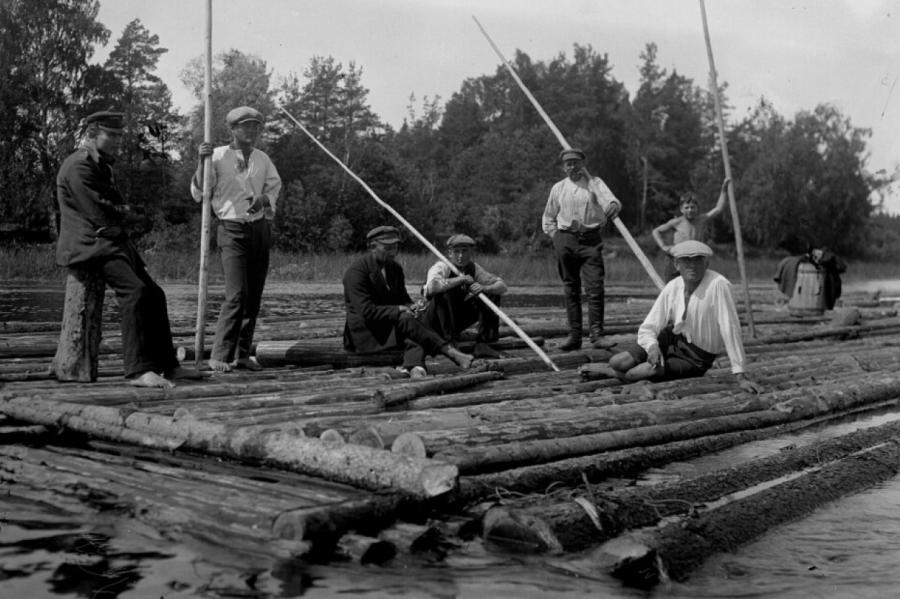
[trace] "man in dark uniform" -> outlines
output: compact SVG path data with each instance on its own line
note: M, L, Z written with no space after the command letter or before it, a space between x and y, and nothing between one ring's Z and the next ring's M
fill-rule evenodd
M61 221L56 256L58 265L96 271L116 294L121 316L121 328L125 376L136 386L155 387L173 387L172 379L201 377L196 370L183 368L179 365L172 342L165 294L146 272L144 263L125 232L125 215L129 209L115 184L111 166L121 145L124 123L123 113L103 111L92 114L86 118L86 138L82 146L65 160L57 176L57 192Z
M415 378L426 377L425 355L443 354L465 370L471 365L473 357L461 352L435 332L417 320L411 307L413 303L406 289L403 269L395 260L399 244L399 233L395 227L381 226L373 229L367 234L369 252L350 266L344 275L343 282L346 311L346 321L344 333L344 346L347 351L362 353L373 353L396 348L403 344L405 349L401 371Z

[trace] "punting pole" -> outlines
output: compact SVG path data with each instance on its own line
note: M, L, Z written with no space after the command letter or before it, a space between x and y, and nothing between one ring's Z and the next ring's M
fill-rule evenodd
M717 118L720 143L726 178L731 180L728 189L729 205L733 223L739 270L743 285L748 327L751 337L756 337L752 311L750 292L746 272L740 223L734 191L734 187L725 133L724 122L717 80L717 75L709 33L704 0L699 0L705 40L710 70L710 91L713 96Z
M210 241L211 213L210 203L212 191L211 168L211 155L204 158L203 169L200 250L200 260L198 282L198 303L195 336L195 357L196 367L200 367L204 354L205 332L205 324L207 309L208 266ZM211 100L212 58L212 0L206 0L206 45L204 91L204 142L211 143L212 131L212 104Z
M388 211L430 251L443 262L458 276L462 274L456 266L451 262L432 244L422 235L398 212L383 200L359 177L327 148L293 116L284 107L280 107L281 111L304 133L368 192L375 201ZM492 301L483 292L476 296L523 340L551 369L558 372L559 369L545 352L506 314Z
M511 64L504 56L488 34L477 18L473 16L475 22L491 46L520 88L554 134L564 149L571 149L570 145L536 99L526 87ZM618 216L613 219L613 223L627 243L658 289L662 289L666 285Z

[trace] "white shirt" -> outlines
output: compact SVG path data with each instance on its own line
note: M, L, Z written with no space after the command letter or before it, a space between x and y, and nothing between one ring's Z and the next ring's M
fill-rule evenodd
M730 282L723 275L708 269L699 285L690 296L686 317L682 318L685 313L684 292L684 280L680 275L665 286L639 329L637 342L646 351L658 344L657 336L670 323L674 324L674 331L681 334L691 343L712 354L727 353L731 363L731 371L736 374L744 372L745 357L741 334L740 322L732 295Z
M212 194L211 206L219 219L249 222L263 218L273 219L275 212L276 204L281 188L281 180L275 167L268 156L260 150L253 148L248 161L244 162L242 151L233 149L230 145L214 148L211 159ZM247 212L255 195L264 195L268 197L269 207L252 215ZM197 181L196 175L191 182L191 194L196 201L202 200L202 181Z
M426 298L444 292L450 288L449 279L457 276L446 263L441 261L436 263L429 269L422 291ZM474 281L482 285L486 293L493 295L504 295L507 291L507 286L501 278L487 271L475 262Z
M603 181L598 177L593 177L589 180L583 176L576 182L567 177L552 186L542 219L542 226L544 233L551 236L558 230L569 230L581 232L603 228L607 221L605 211L612 202L621 207L621 203Z

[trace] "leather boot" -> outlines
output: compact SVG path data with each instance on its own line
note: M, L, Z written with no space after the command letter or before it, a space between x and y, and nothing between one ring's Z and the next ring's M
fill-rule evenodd
M566 339L558 348L562 351L571 351L576 350L581 348L582 344L582 339L581 332L571 331Z

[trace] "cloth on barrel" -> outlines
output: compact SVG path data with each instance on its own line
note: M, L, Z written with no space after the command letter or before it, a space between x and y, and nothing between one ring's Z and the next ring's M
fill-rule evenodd
M841 274L846 271L846 264L839 256L824 248L816 261L812 252L805 254L787 257L780 261L776 268L776 273L773 279L777 284L779 289L786 297L791 298L794 292L799 265L803 263L813 264L824 275L822 292L824 297L825 308L831 311L842 292Z

